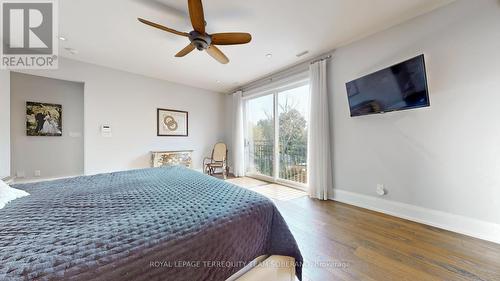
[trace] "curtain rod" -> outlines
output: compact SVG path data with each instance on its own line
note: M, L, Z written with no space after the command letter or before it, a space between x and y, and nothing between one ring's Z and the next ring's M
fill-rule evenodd
M317 62L327 60L331 58L332 58L332 54L330 54L326 56L321 58L318 58L310 62L310 64L313 64Z
M256 86L277 80L281 79L283 75L284 76L296 74L298 72L303 71L307 71L309 65L318 61L326 60L332 58L335 51L335 49L316 57L311 60L296 64L288 67L288 68L280 70L265 77L256 80L239 87L235 89L233 89L226 94L231 94L237 91L243 91L251 89Z

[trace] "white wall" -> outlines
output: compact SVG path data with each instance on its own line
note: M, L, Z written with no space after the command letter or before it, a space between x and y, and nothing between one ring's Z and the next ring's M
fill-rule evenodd
M224 137L224 123L223 119L224 111L223 95L213 92L98 66L66 59L62 59L59 63L59 70L49 71L40 70L26 72L36 75L85 83L84 97L85 101L85 139L85 173L89 174L138 168L150 167L150 150L171 150L194 149L193 162L195 168L201 168L202 158L208 156L214 144ZM189 137L156 137L156 108L165 108L189 111ZM103 124L110 124L114 133L112 138L101 138L99 127Z
M10 176L10 72L5 70L0 70L0 179Z
M11 72L11 165L12 173L18 176L18 171L24 173L26 178L34 178L36 169L41 172L41 178L51 178L84 174L84 144L83 140L84 122L84 84L24 74ZM49 103L62 105L62 137L26 136L26 101Z
M334 187L338 194L375 196L376 183L384 183L389 192L386 199L409 206L439 211L439 215L450 214L457 215L464 220L470 219L483 226L493 222L498 226L487 225L499 231L500 216L500 2L496 0L484 0L478 1L460 0L450 5L337 50L330 67L331 110L333 114L334 166ZM427 108L365 117L350 118L345 83L359 77L422 53L426 58L431 106ZM454 229L474 235L475 229ZM378 202L380 209L386 203ZM500 231L496 240L500 241Z

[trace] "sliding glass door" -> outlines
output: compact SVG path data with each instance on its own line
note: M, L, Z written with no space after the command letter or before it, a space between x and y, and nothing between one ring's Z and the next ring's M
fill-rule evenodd
M275 91L263 96L247 100L245 108L246 136L246 175L287 184L298 187L305 188L307 183L307 143L309 107L309 85L304 82L287 88Z
M279 140L279 174L277 178L302 184L307 184L307 145L309 102L309 85L302 86L278 93L277 97L279 122L278 136Z
M250 175L260 175L269 177L273 177L274 173L274 117L273 94L253 99L247 101L245 113L246 125L246 172Z

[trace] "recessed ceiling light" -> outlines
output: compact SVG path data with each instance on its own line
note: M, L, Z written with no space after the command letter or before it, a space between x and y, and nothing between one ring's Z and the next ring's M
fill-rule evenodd
M220 84L222 82L219 80L217 80L216 83Z
M63 41L67 41L67 38L63 36L61 36L60 35L59 40Z
M266 54L266 58L268 58L268 59L272 58L273 55L270 53L268 54Z
M65 50L66 50L72 54L75 55L79 53L78 50L77 50L73 48L65 48Z

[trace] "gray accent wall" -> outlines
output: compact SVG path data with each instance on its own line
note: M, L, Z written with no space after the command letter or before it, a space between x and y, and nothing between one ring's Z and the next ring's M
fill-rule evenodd
M40 171L40 178L49 178L79 175L84 174L84 83L79 83L12 72L10 77L11 87L11 170L12 175L24 177L28 179L37 177L34 171ZM26 136L26 101L61 104L63 109L62 117L63 135L59 137Z

